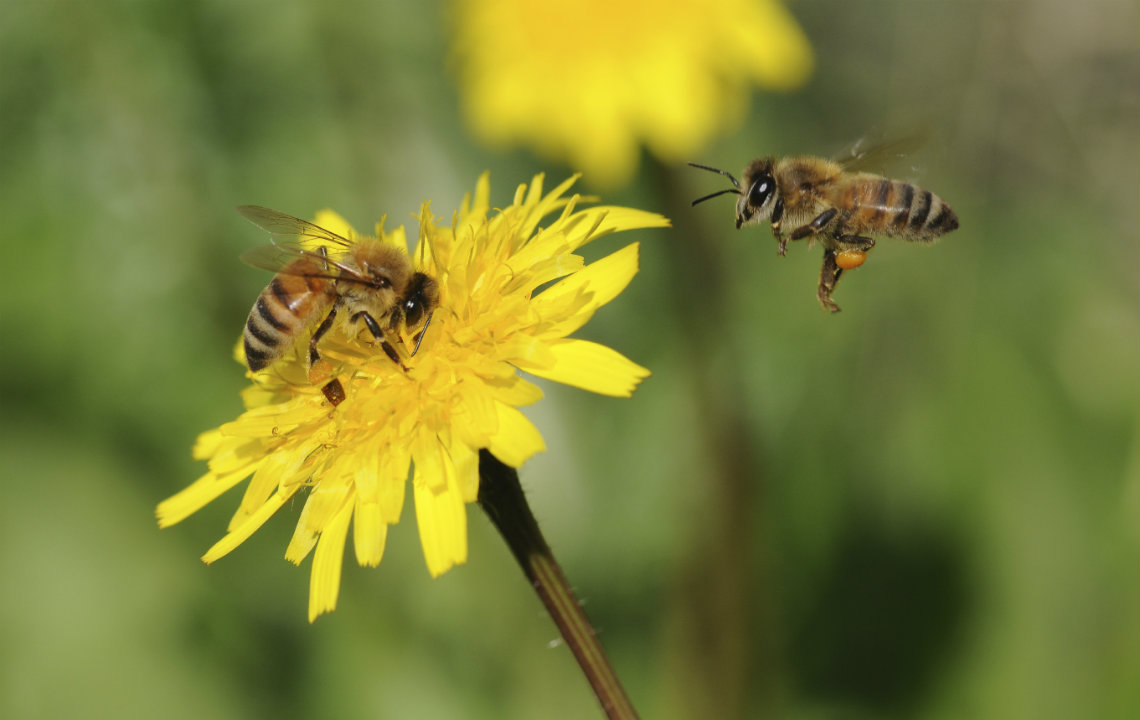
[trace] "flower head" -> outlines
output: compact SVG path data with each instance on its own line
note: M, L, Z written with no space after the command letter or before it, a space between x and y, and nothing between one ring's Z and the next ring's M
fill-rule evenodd
M453 0L454 50L465 114L477 135L493 145L523 144L585 172L591 181L611 185L625 180L634 171L641 142L660 158L671 163L690 159L712 135L738 125L744 112L751 85L787 90L805 82L813 65L810 45L790 14L775 0L730 0L713 4L698 0L681 0L666 3L643 0Z
M193 455L208 462L208 473L158 506L161 527L179 522L246 478L251 478L227 534L202 557L207 564L229 553L299 492L308 494L285 558L297 564L315 549L310 588L309 619L335 607L345 542L351 525L356 558L361 565L376 566L382 558L387 527L400 519L410 465L417 523L428 568L433 577L466 560L466 504L475 501L478 490L478 451L485 448L513 468L544 448L542 436L517 408L539 400L541 389L519 375L518 370L606 395L627 397L648 371L603 345L567 337L626 286L637 270L638 247L635 243L587 266L576 250L609 232L668 225L660 215L619 207L578 208L579 196L565 197L573 178L544 195L541 175L519 189L511 206L492 213L486 174L447 227L438 225L425 202L420 215L419 241L412 258L417 269L436 278L440 302L413 358L407 352L416 339L404 337L403 369L364 335L337 328L321 338L321 356L344 389L344 399L335 405L310 380L305 351L296 351L252 376L253 384L242 393L246 410L237 419L200 435ZM326 210L316 223L349 239L356 236L340 217ZM377 237L407 250L402 228L387 233L380 224ZM540 223L555 212L557 216L542 229Z

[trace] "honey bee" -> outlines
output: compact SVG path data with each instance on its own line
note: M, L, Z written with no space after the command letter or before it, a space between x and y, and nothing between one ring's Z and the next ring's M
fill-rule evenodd
M726 171L694 163L690 166L724 175L734 186L694 200L693 205L723 194L737 194L736 228L768 221L778 244L778 254L784 256L788 240L817 239L823 244L824 252L817 296L824 309L839 313L840 309L831 297L843 271L860 266L875 243L873 235L900 238L911 242L928 243L960 227L957 216L947 203L934 193L909 183L870 173L852 171L848 164L813 156L793 156L781 158L766 157L753 160L743 171L743 184ZM781 229L786 226L792 228L786 236Z
M407 371L392 342L399 343L401 326L409 332L422 325L410 355L415 356L438 302L438 285L430 275L415 271L407 254L372 237L351 241L321 227L286 214L258 206L240 206L236 210L248 220L272 234L275 244L253 249L242 255L243 262L278 273L260 294L248 316L243 335L246 363L251 371L259 371L273 364L296 345L299 338L316 324L308 344L309 376L314 385L318 383L319 342L336 322L364 325L392 361ZM344 400L344 390L336 378L321 389L334 406ZM302 238L317 241L317 250L306 249L298 243Z

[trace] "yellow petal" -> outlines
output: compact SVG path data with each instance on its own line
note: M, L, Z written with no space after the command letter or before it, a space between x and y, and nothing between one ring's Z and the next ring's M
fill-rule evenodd
M201 433L198 437L193 448L192 453L193 459L198 460L205 460L213 456L218 450L223 437L219 429L214 429Z
M161 502L157 507L156 513L160 527L167 527L183 520L240 482L258 467L261 463L254 463L251 467L239 469L229 473L220 475L213 472L208 472L183 490Z
M441 492L446 489L450 467L445 456L442 452L437 435L425 429L416 435L412 450L412 458L414 465L414 474L413 481L416 486L422 485L436 492Z
M355 468L353 482L358 499L358 503L378 503L379 493L379 462L370 462L366 461L361 463L359 467Z
M282 481L286 474L286 470L290 468L290 453L279 452L275 454L268 455L252 477L237 511L232 519L227 529L231 530L243 522L245 518L257 511L277 488L286 484Z
M286 559L298 565L312 549L318 537L332 521L335 515L352 497L352 490L342 475L333 470L323 476L312 490L300 515L294 534L286 551Z
M353 503L349 500L333 516L321 534L314 558L310 582L309 621L313 622L320 614L334 610L337 604L346 538Z
M558 337L564 337L583 326L599 307L609 302L624 290L638 270L639 243L634 243L591 264L575 274L560 281L537 296L531 304L540 316L555 321L549 326L543 326L544 333Z
M295 529L285 552L285 560L299 566L317 544L318 534L309 526L302 526L300 521ZM303 509L301 517L305 515Z
M488 450L504 463L512 467L518 468L528 459L535 454L545 450L545 445L541 435L531 422L519 411L512 407L498 404L499 430L490 440Z
M321 421L327 411L321 407L315 396L303 395L289 401L248 410L236 420L221 426L220 430L226 437L259 438L279 437L292 431L303 424Z
M228 438L220 444L216 451L208 460L208 466L212 471L221 474L244 468L250 468L253 462L259 460L265 456L265 444L260 438L249 440ZM221 429L224 434L226 425L223 425Z
M380 563L385 546L387 528L379 504L375 502L363 502L358 500L355 506L353 527L354 533L354 548L357 561L361 566L374 567Z
M418 527L426 563L432 577L437 577L455 565L466 561L467 549L466 508L463 495L458 486L454 469L449 460L445 459L437 468L445 474L442 485L434 478L421 478L421 466L417 462L414 483L415 504Z
M523 204L529 206L527 219L519 229L519 234L526 237L530 236L543 218L569 201L561 196L580 178L580 174L569 177L544 196L542 196L542 189L544 176L540 174L535 176L531 184L529 195Z
M639 243L633 243L592 263L573 275L555 284L537 296L532 302L540 307L546 302L553 302L578 292L590 292L594 294L596 305L605 305L624 290L638 270L639 250Z
M448 445L448 453L452 460L455 471L457 485L466 503L476 502L479 484L478 453L472 446L459 442L453 442Z
M474 430L481 435L490 434L497 431L498 418L496 409L497 401L484 382L476 378L462 381L457 387L458 394L463 398L455 420L459 423Z
M410 466L410 450L389 443L383 456L379 459L378 490L378 500L384 522L394 524L400 521Z
M324 209L317 212L314 219L315 224L340 236L351 240L357 238L357 233L347 221L338 213L330 209Z
M575 250L599 238L614 232L633 229L670 227L669 219L659 214L630 208L611 206L595 206L575 214L565 230L571 241L571 248Z
M581 256L565 252L561 252L552 256L544 253L542 259L529 263L517 256L511 258L510 267L517 272L514 280L504 290L508 293L518 293L525 296L530 294L541 285L579 271L584 267L584 261Z
M300 486L296 486L292 488L284 488L278 491L253 513L248 516L241 524L231 530L219 541L212 546L202 558L203 563L209 564L213 562L227 554L243 542L265 523L273 514L289 500Z
M543 398L543 392L538 386L528 381L512 371L511 375L489 378L484 378L484 383L490 391L495 400L514 406L523 406L532 404Z
M529 372L534 368L543 368L552 366L556 361L555 356L551 354L548 344L540 338L521 332L515 334L508 340L498 345L497 349L499 358Z
M552 368L528 369L534 375L597 393L617 397L629 397L641 380L650 375L648 370L632 362L619 353L603 345L578 339L565 339L550 344L550 350L558 360Z

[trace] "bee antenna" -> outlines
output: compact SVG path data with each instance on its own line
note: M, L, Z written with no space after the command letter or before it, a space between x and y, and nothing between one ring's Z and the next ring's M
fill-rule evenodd
M687 164L693 167L716 173L727 177L732 183L734 187L738 190L740 189L740 184L732 174L726 171L719 169L695 163L690 162ZM705 200L709 198L701 198Z
M740 191L734 188L730 188L715 192L697 199L690 204L694 206L700 203L718 196L726 194L740 194Z

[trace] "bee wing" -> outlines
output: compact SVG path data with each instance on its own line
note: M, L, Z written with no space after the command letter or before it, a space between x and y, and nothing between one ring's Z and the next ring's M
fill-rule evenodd
M835 158L847 171L873 171L882 172L886 166L896 165L912 155L925 144L925 137L918 135L912 135L888 140L872 141L862 138L857 141Z
M294 244L281 243L256 247L246 251L240 256L241 261L248 265L273 272L280 272L284 271L299 258L311 256L324 260L320 254L307 251Z
M273 272L308 277L315 277L368 284L371 281L356 270L325 255L305 249L294 243L279 243L257 247L249 250L241 254L241 260L248 265ZM315 266L309 263L295 263L300 258L312 258L320 263Z
M333 232L309 222L265 207L251 205L237 206L237 211L249 221L270 233L275 244L289 246L296 243L297 239L305 238L346 248L353 246L351 241Z

